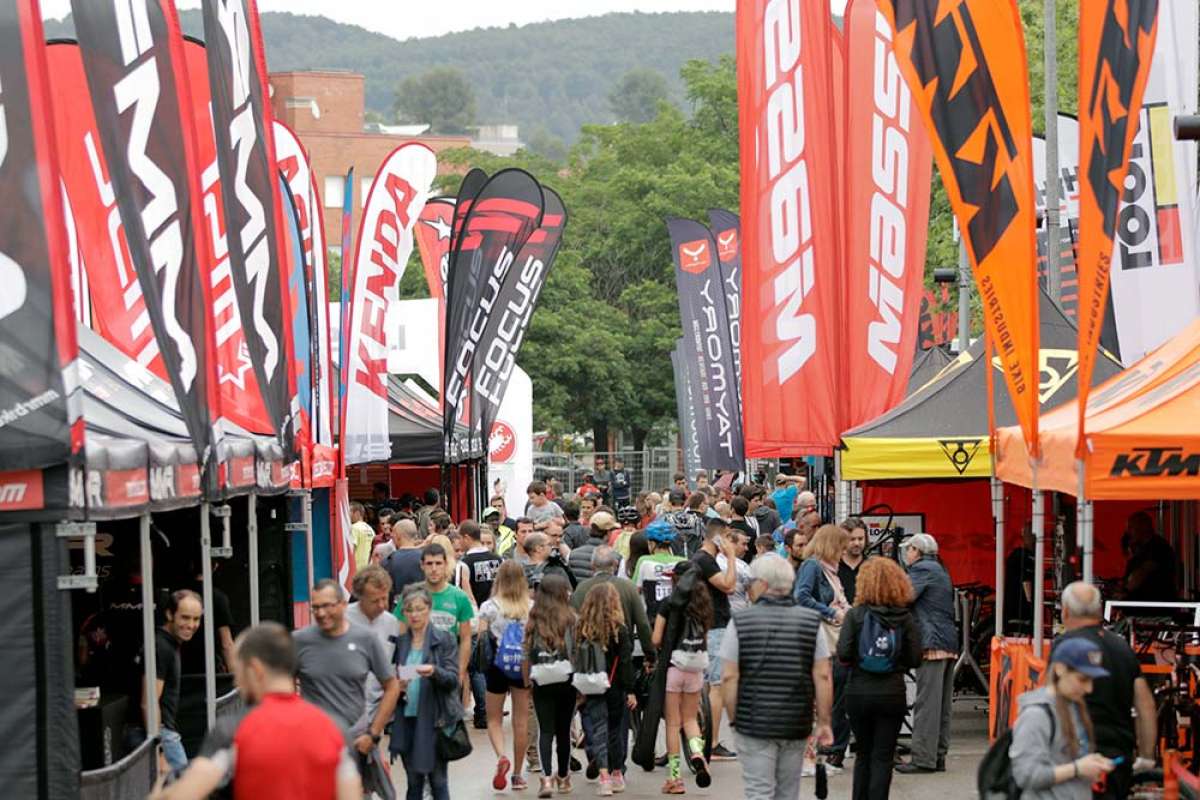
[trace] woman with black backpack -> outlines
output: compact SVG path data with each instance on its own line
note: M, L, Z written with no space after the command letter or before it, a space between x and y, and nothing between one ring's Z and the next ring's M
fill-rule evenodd
M845 690L847 712L857 745L853 779L852 800L886 800L889 795L897 738L906 713L905 672L918 666L922 659L920 631L909 607L913 600L913 590L905 571L891 559L876 557L865 562L858 573L854 608L846 613L837 644L837 655L840 662L851 669Z
M565 794L571 791L570 765L571 737L571 722L575 712L577 693L571 680L573 671L571 660L576 632L576 615L569 601L571 590L570 583L559 574L547 574L538 586L525 632L525 675L533 684L532 695L539 732L539 757L543 773L538 798L550 798L556 787L559 793ZM557 775L554 771L553 754L557 756Z

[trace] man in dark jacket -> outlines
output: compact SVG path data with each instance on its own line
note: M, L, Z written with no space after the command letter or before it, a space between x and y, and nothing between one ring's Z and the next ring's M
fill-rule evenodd
M949 744L954 665L957 658L957 633L954 616L955 596L949 574L937 558L938 544L930 534L918 533L901 543L901 552L909 568L909 575L914 591L914 614L922 632L923 661L916 671L917 690L913 712L912 756L910 762L897 766L896 772L902 774L925 773L945 770L945 759Z
M591 519L588 539L582 544L578 546L572 546L568 560L568 566L578 581L583 581L591 577L593 573L592 562L593 554L598 546L606 544L608 537L612 530L620 527L613 515L605 511L598 511L592 515Z
M692 500L684 490L674 489L668 495L669 510L661 517L676 530L676 536L672 543L672 551L677 555L688 559L699 549L704 539L705 527L703 520L703 512L698 512L692 508ZM697 507L703 503L704 496L696 492L694 496Z
M748 591L753 605L736 613L723 638L720 653L709 654L723 659L721 688L726 711L737 734L737 748L743 771L745 799L750 800L779 800L798 797L807 738L814 732L819 746L833 745L833 735L830 722L833 691L830 648L825 636L819 634L820 617L816 612L796 605L791 596L794 574L787 560L768 552L751 563L752 582Z

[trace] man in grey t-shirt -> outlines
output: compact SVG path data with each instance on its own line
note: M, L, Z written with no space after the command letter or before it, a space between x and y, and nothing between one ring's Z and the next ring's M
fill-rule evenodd
M297 670L302 698L320 707L338 724L357 751L366 755L375 747L394 711L400 692L398 680L379 640L371 630L351 623L346 617L347 602L343 588L334 581L327 579L317 583L310 592L313 624L293 634L297 655ZM354 724L362 720L365 707L365 691L368 674L373 674L383 688L383 695L374 716L365 726Z

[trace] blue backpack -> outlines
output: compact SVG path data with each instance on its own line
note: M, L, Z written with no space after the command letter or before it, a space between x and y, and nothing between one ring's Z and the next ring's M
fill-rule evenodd
M505 628L497 644L493 661L494 666L498 669L510 680L519 682L523 680L522 667L524 656L524 622L511 621Z
M867 672L878 674L889 674L897 671L899 652L901 641L901 630L890 627L874 613L868 609L864 617L858 640L858 667Z

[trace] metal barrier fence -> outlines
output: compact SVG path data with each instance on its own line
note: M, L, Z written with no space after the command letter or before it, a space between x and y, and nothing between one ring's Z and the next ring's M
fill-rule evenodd
M125 800L129 798L143 798L149 794L157 777L157 756L158 736L146 740L136 749L116 763L101 769L82 772L80 776L80 800Z
M616 459L620 458L631 479L630 493L632 498L642 491L661 491L671 485L675 473L681 470L682 454L678 448L663 447L621 451L564 453L535 451L533 455L535 479L545 481L556 480L562 494L573 494L583 482L583 476L588 473L596 474L600 469L611 470Z

